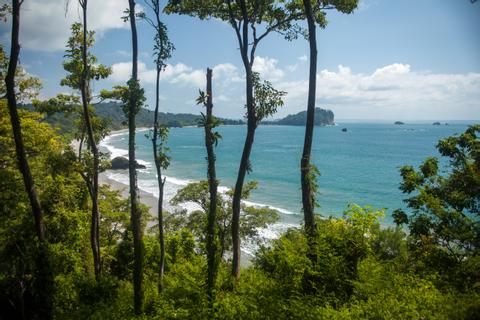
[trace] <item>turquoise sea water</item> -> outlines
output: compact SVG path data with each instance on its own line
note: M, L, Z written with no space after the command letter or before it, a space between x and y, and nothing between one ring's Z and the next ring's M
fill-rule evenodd
M321 176L318 181L321 194L317 197L321 206L317 211L325 216L340 216L350 202L362 205L371 205L378 208L388 208L384 224L392 224L391 212L397 208L405 208L402 201L405 197L398 189L400 181L399 166L408 165L418 166L427 156L438 155L435 146L439 139L462 132L467 128L468 122L449 122L449 125L434 126L430 123L395 125L391 123L341 123L336 126L316 127L314 132L313 161L321 171ZM257 180L260 186L252 195L250 201L260 205L266 205L281 209L283 223L298 223L301 218L301 199L299 163L303 145L304 128L291 126L260 126L257 131L251 159L253 172L248 176L248 180ZM171 128L169 141L171 165L167 172L167 183L166 198L170 199L178 189L190 181L206 179L206 166L203 128L191 128ZM223 126L218 129L223 138L216 149L217 159L217 173L221 186L230 187L234 186L246 130L246 126ZM145 136L146 131L137 132L137 158L147 165L147 170L139 170L139 188L156 195L157 189L150 141ZM101 145L115 156L127 154L127 133L117 133L107 138ZM110 171L108 177L123 183L128 183L127 171ZM347 128L348 132L342 132L341 128Z

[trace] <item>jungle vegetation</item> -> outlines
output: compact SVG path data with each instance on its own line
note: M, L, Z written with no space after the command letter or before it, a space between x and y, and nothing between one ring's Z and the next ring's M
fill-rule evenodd
M87 0L80 0L83 21L73 24L63 66L67 74L61 83L79 91L80 95L60 95L46 100L36 100L42 81L25 72L19 62L22 0L12 0L11 4L0 8L1 17L10 16L12 25L10 54L0 47L0 319L466 319L477 319L480 312L480 124L470 126L465 132L440 140L436 146L440 157L430 156L417 168L407 164L400 169L401 182L398 193L403 192L408 209L394 211L395 226L382 225L385 210L349 204L341 217L322 217L316 213L318 169L309 162L315 121L316 27L326 28L326 9L348 14L357 8L357 0L300 1L244 0L144 1L154 15L138 11L136 0L127 0L124 20L129 22L132 42L132 76L126 84L102 91L94 102L89 82L107 77L111 69L98 63L89 50L94 44L94 32L87 29L88 13ZM135 163L135 133L139 113L145 105L144 91L138 78L138 46L137 23L149 22L156 32L152 44L158 79L174 49L162 18L164 14L184 14L204 19L220 19L230 24L238 41L240 57L245 69L247 134L234 188L223 194L217 190L216 145L223 142L215 129L221 122L214 115L211 68L206 70L207 88L199 91L197 103L204 108L198 124L204 128L206 155L204 180L192 183L179 190L171 203L196 202L200 208L193 212L182 211L166 212L161 199L154 215L139 201ZM288 41L305 36L310 46L310 83L305 118L306 133L303 154L299 155L304 225L289 229L278 238L261 246L248 263L241 259L240 243L257 239L260 229L278 221L280 215L275 210L250 206L245 202L258 184L244 179L254 167L249 158L258 124L282 106L284 94L252 70L257 45L272 32L280 32ZM122 198L120 192L98 183L98 176L110 165L96 144L114 128L99 116L97 107L104 101L116 102L124 116L119 116L129 129L129 198ZM159 192L163 195L163 171L170 163L167 129L158 93L149 132L157 171ZM65 117L75 115L71 133L65 136L44 120L55 115ZM81 141L76 151L70 144L72 137ZM20 104L31 103L33 107L21 109ZM151 228L146 227L151 220L157 224Z

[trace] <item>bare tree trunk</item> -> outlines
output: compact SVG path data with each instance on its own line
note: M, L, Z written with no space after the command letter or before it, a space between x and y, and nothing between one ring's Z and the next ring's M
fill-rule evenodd
M137 315L143 313L143 301L144 297L143 288L143 260L144 252L142 236L141 212L138 208L137 179L135 155L135 135L136 127L135 118L137 110L137 92L130 92L128 119L129 133L129 180L130 188L131 222L133 235L134 249L134 269L133 273L134 291L134 310ZM138 75L138 45L135 10L135 0L129 0L129 19L131 27L132 39L132 74L130 88L133 86L137 89Z
M302 197L306 233L310 235L314 235L316 231L314 214L315 200L314 190L312 190L311 183L312 176L311 171L311 152L313 137L315 109L316 85L317 59L316 31L312 8L310 0L303 0L308 24L310 52L309 88L307 107L307 117L303 152L301 160L301 175Z
M159 155L157 147L158 136L159 120L159 87L160 75L161 69L157 67L156 78L156 103L154 117L154 127L152 143L157 174L157 179L159 190L158 212L159 232L160 251L159 274L159 279L158 288L159 292L162 292L163 288L164 271L165 263L165 249L164 230L163 209L164 187L165 181L162 176L162 165L159 159Z
M98 192L99 188L98 184L99 166L99 153L92 126L89 108L90 96L88 80L89 74L89 68L87 54L88 47L87 40L87 6L88 0L80 0L83 13L83 34L82 57L83 68L80 88L81 92L82 103L85 125L88 137L89 147L93 156L93 164L91 182L91 198L92 202L91 217L90 239L93 256L95 276L98 281L101 274L100 239L99 241L99 219L98 196Z
M215 286L215 282L217 269L217 249L215 239L215 228L217 204L217 194L218 182L216 178L216 170L215 165L216 157L214 151L215 138L212 131L213 127L213 117L212 76L212 70L208 68L206 77L207 79L207 86L206 91L207 95L206 110L205 137L205 145L207 150L208 170L208 176L210 199L207 226L207 237L206 241L208 265L207 282L207 290L210 300L213 300L213 291Z
M232 275L238 280L240 277L240 264L241 254L239 229L241 205L241 196L245 178L249 164L249 159L254 140L255 128L251 124L249 119L246 139L244 145L242 156L238 172L232 203L232 238L233 248L232 271Z
M16 97L15 92L15 75L17 68L20 50L19 39L20 17L20 9L23 1L16 0L12 0L12 17L11 48L8 69L5 79L9 112L15 144L18 168L22 175L25 187L30 203L35 222L35 229L39 244L39 248L36 260L36 275L33 286L34 293L35 307L33 312L37 313L38 318L43 318L47 319L51 318L51 313L52 309L50 297L52 288L52 278L48 258L43 219L43 213L28 162L23 141L20 119L18 114Z
M242 59L245 68L246 76L246 94L247 116L247 135L245 141L239 168L232 202L232 240L233 246L232 275L238 280L240 277L240 261L241 257L239 228L241 205L241 199L242 191L246 174L249 168L249 160L253 144L256 127L256 122L253 95L253 84L252 73L253 57L249 62L248 53L248 17L245 0L239 1L243 17L242 42L240 43Z

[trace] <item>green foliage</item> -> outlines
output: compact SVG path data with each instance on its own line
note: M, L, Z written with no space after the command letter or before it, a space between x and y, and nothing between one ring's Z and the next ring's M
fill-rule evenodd
M315 207L320 207L320 205L315 196L319 193L318 178L321 174L317 166L312 164L310 164L310 168L307 173L306 178L307 182L310 186L311 194L312 199L313 197L313 203Z
M116 242L111 251L113 255L110 259L110 265L108 266L112 271L112 275L121 279L131 279L133 271L133 243L130 214L130 199L116 198L116 206L119 211L117 217L114 221L117 223L120 221L120 225L119 230L121 234L116 233ZM140 229L143 234L151 217L147 206L143 204L139 203L138 208L142 217ZM152 245L147 245L148 237L144 236L144 253L145 257L155 255L151 252L156 249ZM118 196L118 192L112 192L115 196L113 199ZM106 200L112 202L111 198Z
M12 13L12 9L10 5L5 3L0 8L0 20L3 20L3 22L7 22L7 17Z
M32 99L37 97L42 86L40 79L29 74L19 65L15 73L15 84L17 101L22 102ZM5 78L8 69L9 59L4 49L3 44L0 44L0 96L3 100L6 94L6 89ZM0 8L0 19L2 19L1 13L8 9L7 5Z
M196 100L196 104L204 104L204 106L207 102L208 96L208 94L204 92L205 91L199 89L199 95Z
M373 230L378 226L377 217L383 215L383 211L377 211L370 208L362 208L352 204L345 214L346 219L339 219L317 220L316 236L308 242L308 238L303 231L291 229L269 248L263 248L261 252L256 258L255 262L258 267L267 272L281 283L282 290L289 294L314 293L322 297L324 303L335 304L347 300L353 293L353 281L358 279L358 263L369 254L374 236Z
M122 104L122 108L126 118L127 118L130 113L130 106L133 101L134 106L132 111L136 115L140 111L146 100L144 89L140 85L139 79L136 80L132 78L127 81L127 86L116 86L111 90L101 90L100 95L101 99L106 100L120 101Z
M160 7L160 0L145 0L144 3L154 12L155 18L153 19L148 16L145 12L141 12L137 14L138 16L146 21L153 27L155 31L154 42L154 50L155 64L157 67L157 71L163 71L166 66L165 61L171 58L172 53L175 49L173 43L169 40L167 27L160 19L161 8Z
M40 122L39 114L21 111L20 115L24 137L25 150L29 158L30 167L43 208L50 263L53 275L64 274L74 274L83 269L84 260L82 254L89 235L83 233L87 228L88 214L83 210L86 194L79 176L72 170L73 164L71 152L48 125ZM20 173L17 168L13 138L5 100L0 100L0 161L2 169L0 173L0 280L0 303L2 312L35 312L34 299L36 293L34 283L37 279L38 266L37 261L38 244L35 234L28 198L25 192ZM44 288L52 293L51 288Z
M82 57L83 39L83 27L81 23L73 23L71 27L72 34L67 43L67 47L65 57L66 59L63 64L63 67L69 74L59 83L63 86L67 86L80 91L84 69ZM92 53L88 52L87 57L88 70L87 71L87 82L91 80L98 80L107 78L112 72L110 68L97 63L97 59ZM89 31L86 38L87 45L87 49L92 47L94 43L94 31ZM90 101L90 89L87 88L88 101Z
M386 261L390 261L396 259L403 261L407 258L407 244L405 240L407 234L398 226L395 228L390 227L386 228L380 228L374 231L375 235L372 244L372 250L374 254L379 260Z
M268 80L261 81L259 73L253 71L252 76L254 92L254 99L255 119L257 125L264 119L275 114L278 108L284 105L282 98L286 95L286 92L276 90Z
M146 100L145 93L144 95L144 90L140 85L139 79L136 80L132 78L127 82L128 90L122 94L121 100L124 104L123 110L128 119L129 114L132 113L136 115L144 104ZM133 103L133 109L130 108Z
M247 16L252 27L252 37L256 43L264 38L269 32L276 32L280 34L287 40L293 40L301 36L305 37L307 32L299 22L305 20L303 1L293 0L283 0L279 1L271 0L246 0L245 3ZM238 22L242 21L243 17L241 7L238 1L212 0L170 0L164 11L170 14L173 13L195 16L203 20L214 18L229 22L234 28L239 26ZM350 14L357 8L358 0L342 0L312 1L312 5L316 23L323 28L327 26L326 10L336 10L342 13Z
M480 243L480 142L478 136L480 125L474 125L458 136L453 136L439 141L437 148L441 155L448 159L448 169L444 175L438 159L431 157L426 159L417 170L410 166L404 166L399 170L403 180L399 189L412 196L404 201L413 212L410 216L401 210L397 210L394 214L395 221L400 224L406 224L410 231L412 248L416 248L419 258L427 263L425 267L441 271L441 273L456 280L460 286L474 286L480 282L480 266L477 258L479 253ZM468 265L468 269L464 269L464 265Z
M204 253L204 233L208 203L208 184L203 181L186 187L176 195L176 202L194 201L203 209L192 213L179 212L166 216L166 259L164 289L160 295L157 291L159 245L156 227L145 234L145 314L139 318L158 319L391 319L407 318L422 319L475 319L480 311L480 295L473 276L479 265L478 256L472 253L460 265L454 264L450 278L440 274L449 260L443 255L434 256L431 252L422 257L411 243L416 239L412 233L408 236L399 228L382 228L378 220L384 211L351 205L341 219L318 220L316 237L311 248L303 231L292 228L256 253L252 266L242 271L242 280L233 286L228 262L220 260L214 301L210 308L205 283L206 261ZM133 290L131 283L133 263L133 242L131 238L128 199L121 198L119 193L105 186L100 189L99 201L101 216L100 231L104 274L98 282L94 278L89 240L90 205L87 191L77 171L73 152L36 113L20 111L26 149L45 213L46 231L55 287L53 297L55 319L135 319L132 306ZM36 239L28 201L16 164L10 125L3 99L0 111L0 258L0 316L22 305L28 310L35 310L31 299L36 278ZM273 213L243 205L241 233L245 240L255 237L259 227L275 221ZM225 251L230 245L230 213L230 192L220 197L217 228L224 231ZM247 198L257 185L250 182L244 189L243 198ZM456 290L459 278L474 285ZM422 174L434 175L434 164L424 167ZM142 214L147 215L148 208L141 206Z
M173 230L179 227L185 227L191 230L196 237L200 240L202 249L204 249L205 233L207 222L207 215L209 208L209 196L208 181L202 181L195 183L191 183L177 192L176 196L171 200L172 204L178 204L186 202L193 202L200 206L201 209L188 214L178 212L167 216L165 222L167 230ZM278 221L279 217L278 212L269 208L249 206L242 202L241 207L243 213L240 218L240 235L241 239L254 241L259 237L258 229ZM217 199L216 230L218 237L220 252L219 256L222 257L226 251L231 249L232 244L231 235L231 229L232 203L233 191L229 190L225 195L218 193ZM250 182L245 185L242 192L242 200L248 199L250 192L257 187L257 182Z
M156 151L155 160L159 167L163 169L167 169L170 164L170 157L167 153L171 150L167 145L169 132L169 128L161 124L157 126L156 130L152 129L149 130L148 134L145 135L145 137L155 143L156 143ZM154 137L155 131L157 136L155 140Z
M211 132L211 138L213 139L213 143L215 147L219 144L218 143L222 138L221 134L217 131L215 131L211 130L222 124L222 123L219 119L212 115L210 119L207 119L206 115L202 112L201 113L201 118L198 122L199 126L208 128ZM199 95L196 100L197 105L202 103L206 108L207 106L208 94L201 90L199 90Z
M103 270L108 270L115 261L115 255L118 244L122 239L124 233L129 223L129 200L121 197L120 192L115 190L111 190L106 186L101 186L99 192L99 210L101 214L100 233L100 241L102 248Z
M36 112L44 113L48 117L53 115L57 113L63 113L67 114L74 113L79 113L81 112L79 104L80 104L80 97L74 95L58 94L57 96L44 101L36 100L37 99L31 100Z

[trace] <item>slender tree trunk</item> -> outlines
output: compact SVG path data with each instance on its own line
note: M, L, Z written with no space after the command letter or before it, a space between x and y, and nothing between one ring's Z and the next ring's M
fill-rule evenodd
M216 157L214 151L214 147L215 141L212 130L213 126L213 117L212 76L212 70L208 68L206 77L207 79L207 86L206 91L207 95L206 110L205 137L205 144L207 152L208 168L208 176L210 199L207 226L207 239L206 239L208 267L207 280L207 289L210 300L213 301L213 293L215 285L217 266L217 252L215 230L217 203L217 194L218 182L216 178L216 170L215 165Z
M159 279L158 288L159 292L162 292L163 288L164 271L165 261L165 249L164 230L163 209L164 187L165 181L162 176L162 172L161 163L159 159L158 147L157 143L158 139L159 119L159 87L160 75L161 69L157 67L156 78L156 103L154 117L154 126L152 143L157 174L157 179L159 190L158 211L159 233L160 251L159 274Z
M36 260L36 266L33 291L35 301L34 307L37 318L44 319L50 319L52 308L50 296L52 288L52 279L51 270L49 264L43 219L43 213L28 162L23 141L20 119L18 114L16 97L15 92L15 73L17 69L18 61L20 50L19 39L20 17L20 9L23 1L16 0L12 0L12 17L11 48L8 69L5 79L9 112L11 122L15 145L18 168L22 175L25 187L30 203L35 222L35 229L39 244L39 248Z
M131 216L131 223L133 235L134 249L134 269L133 273L134 291L134 310L137 315L143 313L143 300L144 296L143 289L143 247L141 217L141 212L138 208L137 179L135 155L135 133L136 129L135 118L137 110L137 92L130 92L128 119L129 133L129 174L130 194ZM135 10L135 0L129 0L129 19L131 27L132 39L132 76L130 81L138 83L138 45ZM134 86L137 87L134 83L130 87Z
M232 238L233 248L232 271L232 276L238 280L240 277L240 261L241 257L239 228L240 227L241 195L247 170L249 169L249 160L253 144L256 127L256 121L253 96L253 87L252 70L253 60L249 62L248 53L248 26L249 24L246 4L244 0L239 1L243 17L242 42L240 43L242 59L246 74L246 94L247 116L247 132L239 168L232 202Z
M163 61L157 60L156 79L156 101L154 119L153 147L155 163L157 172L157 180L159 189L158 212L159 231L160 253L159 269L158 292L160 293L163 291L164 283L165 255L165 236L163 210L164 189L166 178L162 177L162 164L159 157L160 155L158 149L159 123L159 107L160 95L159 91L160 81L160 75L163 65ZM161 38L160 25L161 27L160 14L160 4L158 0L154 5L155 9L154 9L156 21L156 29L158 37ZM158 56L160 59L160 52Z
M16 97L15 92L15 74L17 67L20 50L19 39L20 11L21 2L17 0L12 0L12 19L11 50L7 74L5 79L7 94L8 105L12 127L14 138L18 167L22 174L25 186L29 199L35 221L36 232L38 239L41 243L45 243L45 237L43 219L43 214L42 210L28 162L24 146L19 115L18 114Z
M301 160L301 175L302 199L306 232L310 235L314 235L316 230L315 225L314 211L315 195L312 189L310 180L312 179L310 162L311 158L311 152L313 137L315 109L316 85L317 59L316 31L312 8L310 0L303 0L307 19L309 36L310 54L309 86L307 108L307 117L303 152Z
M241 256L239 228L240 229L239 223L240 221L241 201L241 197L243 186L249 163L249 159L254 140L255 131L255 127L250 124L248 120L248 126L247 133L237 177L232 203L232 236L233 250L232 271L232 275L238 280L240 277L240 262Z
M91 214L90 239L93 256L95 276L98 281L101 274L101 259L100 252L99 229L99 219L98 196L98 192L99 188L98 184L99 166L99 153L92 126L89 108L90 96L88 80L89 74L89 68L87 54L88 47L87 40L88 33L87 24L87 6L88 0L80 0L83 13L83 34L82 57L83 68L80 89L81 87L81 93L82 103L85 125L88 137L89 147L93 156L93 163L91 183L92 187L91 198L92 203Z

